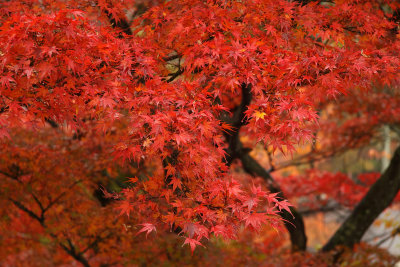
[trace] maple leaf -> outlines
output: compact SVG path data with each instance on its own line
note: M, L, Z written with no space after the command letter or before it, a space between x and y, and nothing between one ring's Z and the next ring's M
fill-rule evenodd
M189 238L193 238L196 234L197 238L198 239L202 239L200 238L204 237L208 239L208 232L207 228L197 223L196 223L188 222L190 223L185 223L183 229L181 233L184 232L188 234L189 236Z
M204 247L200 242L195 239L194 239L187 237L184 242L185 243L181 246L183 246L187 244L190 246L191 252L193 256L193 253L196 247L197 246L199 245Z
M257 122L259 119L264 119L264 116L267 115L265 112L257 111L254 112L254 116L256 119Z
M267 218L264 213L263 213L252 212L245 216L243 220L245 221L245 227L252 226L253 229L258 229L262 226L261 225L265 223Z
M236 238L234 233L233 229L224 225L216 225L211 228L211 232L213 232L215 236L221 236L226 239L234 239Z
M2 76L0 79L0 84L4 87L10 87L10 83L13 82L15 82L15 79L10 75L6 75L8 76Z
M251 190L251 191L254 196L260 197L264 197L268 194L266 192L262 190L261 185L256 186L256 185L253 184Z
M102 186L101 185L100 189L102 192L105 198L115 198L115 195L111 193L110 193Z
M176 189L177 188L181 189L182 185L182 184L181 180L176 177L172 177L171 180L171 182L169 184L173 186L173 193Z
M138 178L136 177L130 177L132 178L128 178L128 182L133 184L137 182L138 180Z
M174 202L173 204L172 202L172 206L178 209L178 211L183 208L183 204L181 200L180 199L176 199Z
M42 49L41 54L46 55L48 55L50 57L54 54L60 54L57 52L57 48L54 46L50 46L52 47L42 47Z
M282 201L277 201L275 202L277 206L280 211L283 210L285 210L289 212L293 217L293 214L291 212L290 207L294 205L290 204L287 200L280 200Z
M160 196L164 196L168 204L170 201L170 197L174 195L173 194L172 190L168 189L167 190L163 190L161 194L160 195Z
M172 176L175 175L176 171L175 167L169 163L168 164L165 168L167 177L168 176Z
M241 188L240 184L236 181L234 180L229 181L231 182L227 182L228 191L229 195L232 195L237 197L242 195L243 190Z
M234 127L231 125L224 122L222 122L221 125L222 130L227 133L229 133L233 131L235 127Z
M71 14L77 19L78 18L84 18L86 14L87 13L81 10L70 10Z
M243 202L243 207L246 207L247 205L248 208L249 213L250 211L253 207L254 206L256 206L259 201L259 199L257 198L248 198L247 200Z
M105 108L113 108L115 106L116 102L110 97L104 97L100 99L100 105L104 107Z
M129 217L131 210L132 212L134 208L132 204L128 201L121 201L121 203L117 206L118 207L116 208L121 210L119 216L124 215L122 214L126 214Z
M191 139L191 137L188 133L184 132L180 132L182 133L176 134L175 133L174 137L178 145L179 146L183 144L184 144L188 143Z
M38 65L37 66L36 68L40 74L39 75L40 79L42 79L54 72L56 70L54 66L51 64L47 62L43 62Z
M138 235L143 232L146 232L146 240L148 235L148 234L152 232L153 231L157 232L156 231L156 228L154 224L148 223L142 223L144 224L139 224L143 226L143 228L135 234Z
M273 193L269 194L266 194L265 197L268 202L268 204L274 203L280 201L276 198L278 194L279 193Z

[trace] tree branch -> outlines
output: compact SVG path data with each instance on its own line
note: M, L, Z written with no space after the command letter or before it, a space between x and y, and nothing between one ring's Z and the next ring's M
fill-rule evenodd
M163 56L163 60L167 62L170 61L177 59L182 57L182 55L178 53L170 56L164 57Z
M174 73L171 74L171 77L166 80L168 83L169 83L173 81L180 75L184 72L183 69L180 69Z
M235 111L232 117L227 114L223 114L222 118L227 124L231 125L233 130L224 134L227 140L229 145L226 150L227 154L226 161L226 165L230 166L234 159L239 157L243 150L243 148L239 139L239 134L241 126L242 126L248 123L244 120L245 116L244 113L247 109L249 104L250 104L252 99L251 90L251 84L248 85L244 83L241 85L242 95L242 99L240 104Z
M329 251L340 245L343 246L352 247L354 244L359 243L362 237L376 218L381 214L381 212L391 204L400 189L400 147L398 147L395 152L389 166L381 176L371 187L367 193L355 208L351 214L331 238L323 248L322 251Z
M108 233L108 234L103 237L102 237L99 235L95 237L94 241L89 244L86 248L81 251L81 254L83 254L87 252L87 251L91 249L98 244L98 243L111 236L111 233Z
M257 161L248 154L249 150L243 147L243 145L240 140L239 135L240 128L248 122L245 119L245 112L252 100L251 89L251 85L243 83L241 86L242 92L242 99L241 103L230 118L226 113L221 117L224 121L232 126L233 130L225 134L225 136L228 142L229 146L226 151L227 153L226 164L229 166L235 158L239 158L241 161L245 171L254 176L261 176L266 182L267 180L269 190L273 193L278 193L278 197L282 199L286 199L281 190L268 171L263 168ZM305 229L303 220L301 214L291 206L291 215L288 211L282 210L279 214L284 222L285 226L289 232L292 245L292 250L305 250L307 238L305 234Z
M312 215L316 213L325 212L339 211L342 208L338 205L333 205L329 206L323 206L311 209L307 209L299 210L298 212L303 216L307 216Z
M60 199L66 194L68 190L72 189L75 185L81 182L81 180L78 180L76 181L67 188L67 190L66 190L57 196L54 200L50 200L50 202L47 206L46 208L42 209L43 213L44 213L48 210Z
M57 128L59 127L58 123L53 120L49 118L45 118L45 120L48 124L49 122L49 125L53 128Z
M132 36L133 34L133 33L127 20L120 18L117 20L115 19L109 11L105 9L104 11L108 18L112 27L118 29L119 29L124 33L129 36ZM122 34L118 37L123 38Z
M304 250L306 249L307 238L305 232L305 228L302 216L294 207L290 207L291 212L292 214L285 210L280 211L279 214L284 221L284 224L290 235L291 242L293 251ZM242 153L240 157L243 167L245 171L254 176L258 176L262 178L267 181L269 190L273 193L278 193L277 196L282 199L286 199L279 186L272 177L269 172L262 167L258 162L247 153Z
M69 238L67 239L68 245L69 243L70 248L69 248L59 240L55 234L50 233L50 236L56 240L56 241L66 253L73 257L76 260L86 267L90 267L90 265L87 259L83 256L84 252L77 252L75 247ZM37 215L31 210L21 203L11 198L8 198L15 206L29 215L33 219L38 221L43 228L47 228L46 224L45 223L44 211L42 209L42 213L40 217ZM98 242L100 241L102 240L98 240Z
M68 237L67 241L69 246L69 248L64 244L62 242L58 241L59 245L63 248L63 250L84 266L86 267L90 267L90 265L88 261L83 255L83 253L76 252L75 246L74 246L72 242ZM55 236L53 235L52 235L53 237Z
M45 227L44 221L44 217L40 217L21 203L11 198L8 198L15 206L26 213L32 218L36 220L44 227Z

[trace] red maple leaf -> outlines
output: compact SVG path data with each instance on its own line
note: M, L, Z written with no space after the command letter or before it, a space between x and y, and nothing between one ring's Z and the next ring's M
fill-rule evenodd
M155 225L154 225L150 223L142 223L144 224L139 224L143 226L143 228L135 234L138 235L143 232L146 232L146 239L148 235L148 234L152 232L152 231L156 231L156 229Z
M181 189L182 185L182 184L181 180L176 177L172 177L171 180L171 182L169 184L173 186L173 191L177 190L175 189L177 188Z
M191 252L193 256L193 253L197 245L203 246L204 247L200 242L195 239L194 239L187 237L184 242L185 243L181 246L183 246L187 244L190 246Z
M253 230L254 228L255 230L260 228L262 224L264 224L267 218L265 214L264 213L260 213L252 212L250 213L244 217L245 225L245 227L252 226Z

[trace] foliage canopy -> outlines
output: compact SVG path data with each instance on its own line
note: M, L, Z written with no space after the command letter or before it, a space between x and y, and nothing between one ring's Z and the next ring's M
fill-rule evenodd
M336 154L368 143L383 124L397 125L400 113L398 92L400 56L398 25L399 4L395 1L291 1L277 0L214 1L208 0L154 1L115 0L81 1L18 1L2 1L0 8L0 132L2 151L0 159L1 200L13 205L12 210L2 210L3 222L17 222L12 231L31 233L41 243L54 242L56 258L64 252L86 266L121 257L113 254L111 247L129 243L129 237L117 225L127 227L130 219L141 225L135 227L136 233L147 236L158 229L170 229L182 235L192 251L212 236L235 239L242 226L258 231L266 224L281 231L284 224L289 231L294 249L305 249L304 226L298 213L283 195L277 181L249 154L250 146L262 145L272 151L281 151L290 155L298 144L319 142L307 160ZM267 181L242 184L243 171ZM350 207L363 198L350 193L358 185L353 183L348 191ZM298 190L303 185L301 195L313 186L297 176ZM27 251L12 235L5 241ZM287 178L282 186L292 197L300 192L290 192ZM338 177L326 174L326 181L338 181ZM130 218L115 216L114 209ZM393 189L400 187L398 182L392 182ZM100 191L99 184L107 188ZM103 207L96 204L99 198Z

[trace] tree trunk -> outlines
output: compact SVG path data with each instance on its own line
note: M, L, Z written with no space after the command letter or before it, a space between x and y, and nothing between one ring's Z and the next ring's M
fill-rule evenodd
M338 245L350 247L359 242L364 234L368 229L375 219L379 216L381 212L391 204L400 189L400 147L398 147L395 152L389 166L381 176L371 187L365 196L355 208L351 214L331 238L323 248L322 251L329 251L333 249Z
M306 247L307 238L305 232L305 228L302 216L295 208L291 207L291 214L285 210L281 211L279 214L284 221L284 224L289 233L292 247L292 251L304 251ZM268 171L264 168L254 159L247 153L242 153L240 157L243 167L248 174L256 175L261 177L268 182L268 186L269 190L273 193L278 193L278 197L282 199L286 199L282 192L280 188L276 183Z
M242 163L244 170L248 173L254 176L259 176L265 180L268 184L268 189L273 193L278 193L278 197L282 199L286 199L281 191L280 187L274 180L268 171L264 168L253 158L248 153L251 149L244 148L240 140L239 135L240 128L247 123L245 116L245 112L252 99L251 88L251 84L241 84L242 94L242 99L240 104L235 111L231 118L227 113L223 116L222 120L231 125L233 130L225 134L228 144L226 160L226 164L230 166L234 159L240 159ZM303 219L300 213L295 208L291 207L291 214L287 211L281 211L278 215L283 219L285 226L289 233L293 251L304 251L306 248L306 244L307 238L305 234L305 229Z

